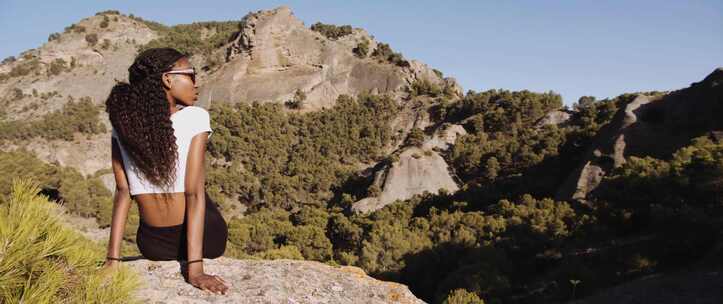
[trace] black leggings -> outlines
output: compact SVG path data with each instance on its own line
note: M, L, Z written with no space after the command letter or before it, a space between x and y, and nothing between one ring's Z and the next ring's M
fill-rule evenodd
M157 261L180 260L187 261L187 252L186 219L180 225L161 227L149 226L141 219L137 230L136 243L142 255L149 260ZM205 196L206 200L205 217L203 243L203 258L213 259L222 256L225 251L228 237L228 230L227 225L216 206L216 203L212 201L206 192Z

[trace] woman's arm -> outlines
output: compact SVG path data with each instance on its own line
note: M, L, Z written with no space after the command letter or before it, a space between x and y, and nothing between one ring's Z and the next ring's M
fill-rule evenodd
M110 237L107 250L107 256L114 257L120 257L120 247L126 224L128 212L131 205L131 198L126 175L124 169L123 163L119 146L116 139L112 139L112 168L114 173L116 184L116 188L113 200L113 207L111 227Z
M187 227L187 257L189 261L203 258L203 243L205 212L205 152L208 139L208 132L201 132L192 138L189 148L186 167L185 188ZM204 273L203 267L203 263L189 263L188 274L190 278Z

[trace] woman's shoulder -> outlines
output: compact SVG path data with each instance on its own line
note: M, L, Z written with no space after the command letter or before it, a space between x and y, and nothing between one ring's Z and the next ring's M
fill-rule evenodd
M182 110L188 114L196 116L209 116L208 112L205 108L198 106L187 106L182 109Z

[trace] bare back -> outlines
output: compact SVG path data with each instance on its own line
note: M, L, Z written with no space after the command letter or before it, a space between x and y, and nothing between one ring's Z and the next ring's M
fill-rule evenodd
M141 219L148 225L156 227L163 227L179 225L183 223L185 218L186 201L184 192L174 192L167 198L157 193L145 193L132 196L133 200L137 202Z

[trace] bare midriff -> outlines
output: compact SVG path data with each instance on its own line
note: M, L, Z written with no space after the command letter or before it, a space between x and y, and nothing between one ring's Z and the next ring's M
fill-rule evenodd
M149 226L158 227L166 227L179 225L183 223L185 218L186 201L184 192L169 193L167 197L163 197L163 193L143 193L134 195L133 198L139 206L140 220Z

